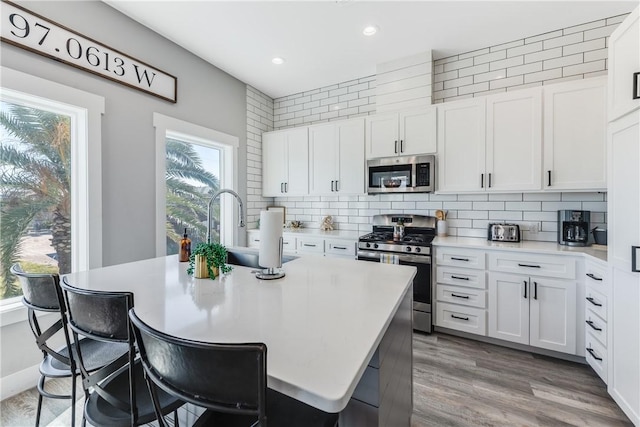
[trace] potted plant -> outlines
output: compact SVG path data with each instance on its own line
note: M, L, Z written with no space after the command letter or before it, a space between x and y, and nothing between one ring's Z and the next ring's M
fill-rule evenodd
M219 272L226 273L231 271L232 267L226 264L227 258L227 252L226 247L218 243L198 243L189 258L189 266L187 270L188 274L192 275L196 278L208 278L215 279Z

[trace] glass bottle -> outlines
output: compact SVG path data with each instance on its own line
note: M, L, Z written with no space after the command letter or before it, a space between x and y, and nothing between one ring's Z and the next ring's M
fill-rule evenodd
M183 237L180 241L179 261L182 262L188 262L191 254L191 240L188 238L187 233L187 229L185 228Z

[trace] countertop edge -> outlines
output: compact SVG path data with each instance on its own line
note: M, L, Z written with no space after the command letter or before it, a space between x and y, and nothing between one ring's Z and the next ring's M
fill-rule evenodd
M602 249L602 245L594 245L586 247L572 247L560 245L554 242L524 241L516 243L510 243L494 242L479 238L467 237L445 236L447 237L437 236L432 243L433 246L440 246L457 247L471 249L481 249L497 251L517 251L567 256L576 256L595 261L607 263L607 249Z

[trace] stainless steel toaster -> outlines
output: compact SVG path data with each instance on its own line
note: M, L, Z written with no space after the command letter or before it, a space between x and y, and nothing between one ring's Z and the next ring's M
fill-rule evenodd
M516 242L520 242L520 229L519 225L515 224L506 224L490 223L488 227L488 240L493 241Z

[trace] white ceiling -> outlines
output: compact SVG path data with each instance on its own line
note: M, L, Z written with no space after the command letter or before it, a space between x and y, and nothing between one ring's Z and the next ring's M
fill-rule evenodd
M102 0L113 7L244 82L275 98L375 74L376 64L431 50L435 59L454 55L628 12L638 5L638 0L622 1L360 1L353 0L323 1L144 1ZM373 37L362 36L362 29L369 24L376 24L381 30ZM270 62L275 55L287 59L283 65L277 66ZM166 68L167 73L178 74Z

